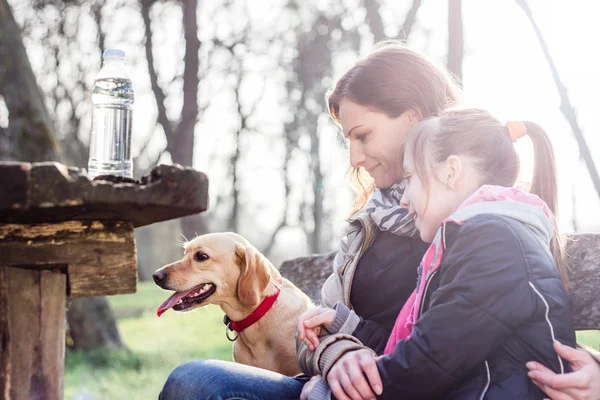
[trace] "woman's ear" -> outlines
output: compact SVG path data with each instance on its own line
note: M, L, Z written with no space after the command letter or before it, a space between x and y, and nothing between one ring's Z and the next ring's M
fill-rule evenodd
M463 162L461 158L455 155L452 155L447 158L444 172L446 176L441 176L443 182L445 182L447 189L456 189L459 181L463 173Z

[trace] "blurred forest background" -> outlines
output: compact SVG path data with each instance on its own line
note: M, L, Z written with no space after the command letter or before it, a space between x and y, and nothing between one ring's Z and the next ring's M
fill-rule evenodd
M116 47L126 51L128 68L134 83L133 146L135 176L139 178L160 162L193 166L209 175L210 209L203 214L136 229L140 281L148 280L154 270L181 257L181 241L201 233L232 230L246 236L278 266L285 259L334 250L353 198L345 175L349 165L343 140L326 113L325 94L342 72L384 38L399 39L449 69L465 90L465 103L488 108L501 118L535 120L548 130L557 151L560 183L561 228L565 231L597 231L600 226L600 180L595 165L600 163L597 109L600 89L600 63L593 38L600 37L600 28L595 19L600 10L598 2L546 0L514 1L468 0L337 0L236 0L214 1L187 0L0 0L0 160L39 161L56 160L72 166L86 167L91 120L91 89L105 48ZM70 344L73 348L93 349L107 345L123 346L109 303L104 298L74 299L69 310ZM531 164L531 145L518 143L525 165Z

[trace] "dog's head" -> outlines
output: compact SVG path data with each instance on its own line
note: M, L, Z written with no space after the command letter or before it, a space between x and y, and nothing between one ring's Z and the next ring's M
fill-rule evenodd
M261 295L268 285L271 279L270 262L244 238L236 234L230 233L214 233L200 236L185 244L183 258L156 271L153 275L156 284L164 289L176 291L156 310L159 316L170 308L179 311L188 311L211 303L218 304L237 302L244 307L252 307L258 304Z

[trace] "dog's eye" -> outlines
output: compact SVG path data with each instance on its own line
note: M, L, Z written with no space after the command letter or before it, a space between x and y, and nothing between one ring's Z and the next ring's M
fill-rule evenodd
M201 262L206 260L209 258L207 254L200 251L197 251L194 255L194 260L198 262Z

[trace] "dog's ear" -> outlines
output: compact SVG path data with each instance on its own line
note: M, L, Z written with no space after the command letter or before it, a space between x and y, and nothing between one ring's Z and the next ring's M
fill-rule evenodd
M268 264L269 263L260 252L250 246L248 247L237 247L235 252L240 268L240 277L237 284L237 293L239 301L244 305L249 307L259 304L261 294L269 284L271 276Z

